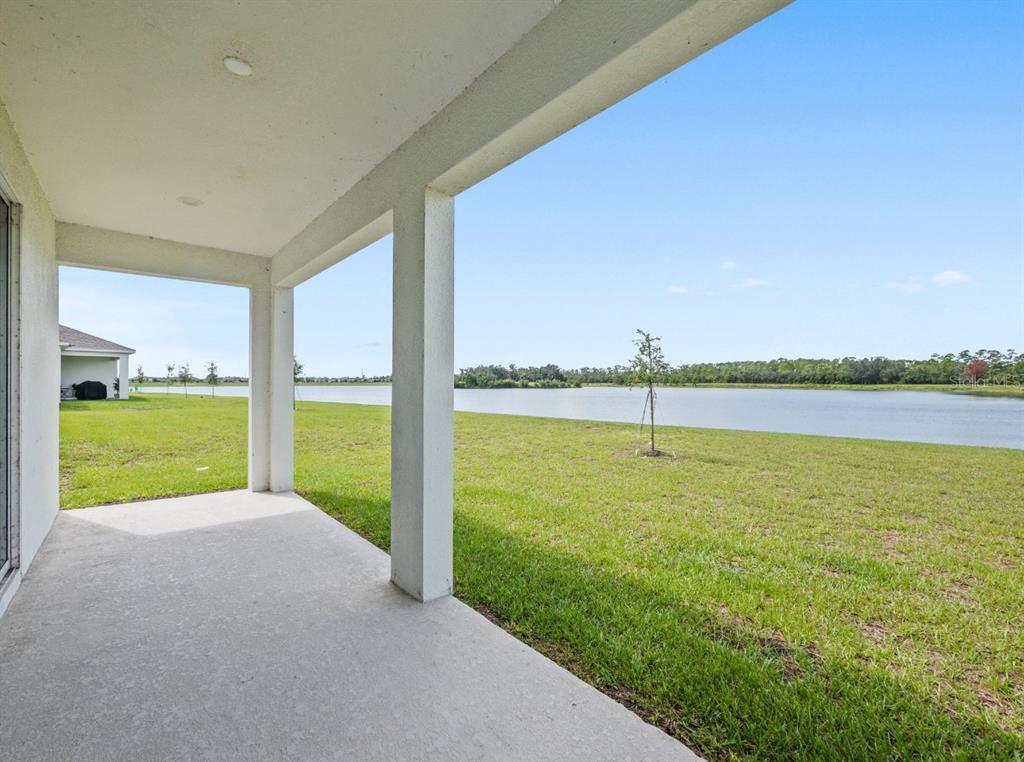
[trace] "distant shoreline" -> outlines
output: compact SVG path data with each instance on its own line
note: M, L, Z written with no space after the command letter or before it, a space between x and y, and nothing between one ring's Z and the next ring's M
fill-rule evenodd
M807 384L802 383L784 384L754 383L720 383L682 384L665 385L661 388L713 388L756 389L828 390L839 391L917 391L940 392L981 396L992 396L1024 398L1024 387L1018 386L935 384ZM584 386L621 388L627 386L619 384L584 384Z
M941 392L979 396L1024 398L1024 387L1018 386L986 385L924 384L865 384L861 385L847 384L767 384L741 383L705 383L692 385L666 385L662 388L692 388L814 390L853 391L875 392L880 391L916 391ZM296 387L339 386L388 386L391 382L351 381L349 382L298 382ZM142 384L131 384L132 388L141 388L155 390L166 389L167 383L146 382ZM582 384L582 387L626 388L628 385L606 383ZM231 382L217 385L224 387L240 387L247 386L247 382ZM189 386L207 388L207 384L199 382ZM480 388L480 390L498 390L504 387ZM172 387L180 387L180 383L174 383Z

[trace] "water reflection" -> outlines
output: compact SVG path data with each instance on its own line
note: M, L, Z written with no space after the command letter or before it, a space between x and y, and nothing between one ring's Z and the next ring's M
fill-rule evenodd
M657 419L661 424L703 427L1001 447L1024 449L1024 399L973 396L935 392L698 388L666 388L659 390ZM645 393L620 387L587 387L580 389L531 389L455 390L455 405L457 410L576 419L639 423ZM390 405L390 385L342 386L298 386L299 400ZM247 387L219 387L215 393L220 396L247 396ZM208 387L190 387L190 393L209 393ZM160 387L153 387L151 391L166 391Z

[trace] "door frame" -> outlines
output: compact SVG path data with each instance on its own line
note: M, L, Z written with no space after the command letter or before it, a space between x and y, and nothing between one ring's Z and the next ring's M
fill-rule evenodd
M8 559L0 568L0 613L2 613L20 579L20 521L21 517L20 486L20 333L20 240L21 206L11 184L0 166L0 196L9 209L7 228L8 259L7 280L7 308L2 316L7 326L7 399L0 401L5 407L6 425L0 435L7 438L7 463L6 506L0 506L0 511L6 508L8 525L7 537Z

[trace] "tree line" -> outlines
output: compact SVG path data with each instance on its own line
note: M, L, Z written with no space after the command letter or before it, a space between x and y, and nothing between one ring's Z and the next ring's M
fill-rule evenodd
M1024 356L1011 349L1005 351L980 349L932 356L922 360L891 359L884 357L817 359L801 358L669 365L660 376L663 385L748 384L878 385L885 384L979 384L1024 385ZM564 369L555 364L523 367L513 365L482 365L460 369L454 380L455 388L573 388L594 384L629 385L632 369L626 365ZM247 382L245 377L220 377L216 363L207 364L205 377L198 378L191 373L188 364L166 366L166 375L146 377L141 366L137 369L135 383L154 382L187 385L200 382L212 387L224 382ZM391 376L330 377L306 376L302 364L295 360L295 381L299 383L390 383Z
M810 359L806 358L685 364L668 367L661 376L664 385L731 384L804 384L827 385L934 384L985 384L1019 385L1024 383L1024 356L1011 349L1005 351L982 349L942 355L935 354L924 360L892 359L880 356L861 358ZM577 387L588 384L630 384L631 366L619 365L605 368L593 367L566 369L550 364L545 366L520 368L516 366L484 365L460 370L454 382L457 388Z
M583 381L568 376L576 371L563 371L559 366L552 364L541 366L518 367L514 364L507 367L498 365L484 365L459 370L455 378L455 388L557 388L580 387Z

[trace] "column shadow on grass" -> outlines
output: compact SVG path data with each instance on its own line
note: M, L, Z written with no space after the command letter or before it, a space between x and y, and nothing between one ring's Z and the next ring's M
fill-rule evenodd
M455 519L455 594L516 636L706 756L713 758L863 759L940 758L1014 759L1024 755L1024 739L987 723L983 717L956 715L917 688L854 659L823 658L812 648L801 647L754 630L741 620L724 618L718 611L692 606L638 581L588 566L584 560L527 542L520 536L457 512ZM385 550L389 549L389 503L384 498L322 490L300 490L301 495Z

